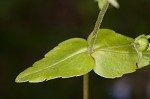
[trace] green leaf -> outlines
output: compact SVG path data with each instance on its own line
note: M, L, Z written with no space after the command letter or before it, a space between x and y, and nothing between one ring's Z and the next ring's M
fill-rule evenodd
M25 70L17 76L16 81L17 82L24 82L28 81L33 83L37 82L41 82L45 80L49 80L60 77L65 78L67 78L75 76L80 76L85 74L92 70L94 65L94 61L91 56L87 53L87 46L88 48L87 42L86 40L78 38L74 38L65 41L61 43L56 47L46 54L44 58L34 63L33 66Z
M88 53L88 44L92 37L92 33L88 38L88 43L86 40L79 38L70 39L63 42L46 54L44 58L34 63L32 67L30 67L18 75L16 79L16 82L26 82L28 81L33 83L45 81L43 80L49 80L61 77L63 78L67 78L71 77L84 75L93 69L95 73L106 78L111 78L120 77L124 74L129 73L136 71L137 68L141 68L146 66L150 64L150 46L146 44L148 43L147 41L148 37L144 35L144 39L143 41L143 36L140 36L135 39L130 38L114 32L114 31L106 29L101 29L100 31L99 29L97 36L93 49L93 52L90 56ZM144 49L139 52L138 51L140 45L142 48L144 43Z
M119 2L118 4L117 0L109 0L110 4L116 8L119 8Z
M119 8L119 2L118 4L117 0L108 0L110 4L116 8ZM97 0L99 8L102 9L105 4L107 0Z
M102 9L106 2L106 0L97 0L99 8Z
M150 64L150 46L146 52L145 50L142 54L144 55L142 55L142 59L141 59L139 64L138 65L139 68L142 68ZM150 45L150 44L149 43L149 45Z
M124 36L120 34L118 34L111 30L106 29L102 29L98 31L97 38L95 42L94 48L94 52L92 53L93 59L94 57L95 63L94 70L97 74L106 78L111 78L120 77L124 74L129 73L136 71L137 67L138 58L139 58L137 53L136 50L133 45L134 39ZM143 56L139 63L138 64L138 68L141 68L149 64L150 60L150 51L145 51L144 53L143 51ZM88 42L90 41L92 33L88 38Z

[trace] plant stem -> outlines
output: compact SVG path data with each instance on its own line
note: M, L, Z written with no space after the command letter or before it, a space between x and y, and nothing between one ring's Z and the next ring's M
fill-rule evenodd
M88 96L89 92L89 73L88 73L84 75L83 78L83 99L89 99L89 94Z
M88 51L89 55L91 55L93 51L93 47L96 39L97 34L102 22L104 16L108 8L109 4L108 0L106 0L106 2L104 6L100 12L98 16L98 18L95 25L94 29L92 33L92 37L89 44ZM84 75L83 78L83 99L89 99L89 73L88 73Z
M104 6L101 10L98 16L94 29L92 33L92 37L89 43L88 52L91 56L92 51L93 53L93 48L96 38L97 34L103 20L103 18L107 10L109 5L109 1L107 0L106 1L106 2Z

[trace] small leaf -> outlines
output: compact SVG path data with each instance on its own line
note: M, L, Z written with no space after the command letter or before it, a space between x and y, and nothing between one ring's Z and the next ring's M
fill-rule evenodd
M100 9L102 9L106 2L106 0L96 0L98 1L98 5Z
M70 39L65 41L61 43L56 47L46 54L44 58L34 63L32 67L30 67L18 75L16 79L16 82L27 82L25 81L34 82L41 82L45 80L49 80L60 77L65 78L67 78L75 76L80 76L85 74L92 70L94 65L94 61L91 56L87 53L87 41L83 39L77 38L73 38L75 39Z
M94 52L92 53L93 59L94 57L96 64L95 62L94 70L97 74L106 78L111 78L120 77L124 74L129 73L136 71L137 67L138 55L133 45L134 39L124 36L120 34L118 34L111 30L106 29L102 29L98 31L97 38L95 42L94 48ZM139 64L139 68L143 67L149 64L150 60L150 51L145 51L143 54L143 56ZM88 39L88 43L91 38L91 34Z
M119 8L119 2L118 4L117 0L109 0L110 4L116 8Z
M116 8L119 8L119 2L118 4L117 0L108 0L110 4ZM97 0L99 8L102 9L104 6L107 0Z

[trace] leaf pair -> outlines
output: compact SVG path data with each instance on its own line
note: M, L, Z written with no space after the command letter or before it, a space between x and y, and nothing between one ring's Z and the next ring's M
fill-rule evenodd
M105 29L101 29L98 33L93 50L94 51L90 56L88 53L88 43L90 42L91 36L92 35L89 36L87 41L83 39L79 38L75 38L67 40L61 43L56 47L46 54L44 58L34 63L33 66L25 70L17 76L16 81L17 82L24 82L28 81L33 83L37 82L41 82L45 80L50 80L56 78L62 77L63 78L67 78L75 76L80 76L85 74L89 72L93 69L95 73L106 78L113 78L122 76L124 74L134 72L137 68L138 54L134 45L134 39L118 34L111 30ZM142 52L143 55L138 64L138 67L141 68L149 64L150 60L150 49L145 50L147 51Z
M105 4L107 1L113 6L117 8L119 8L119 2L118 4L117 0L96 0L98 3L99 8L102 9Z

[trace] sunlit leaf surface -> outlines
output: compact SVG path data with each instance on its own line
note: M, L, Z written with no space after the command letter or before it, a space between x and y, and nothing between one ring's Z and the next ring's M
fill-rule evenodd
M113 78L122 76L124 74L133 72L138 68L140 68L148 65L150 61L150 51L147 51L143 52L143 55L141 59L138 64L138 58L139 58L134 46L133 45L134 39L124 36L120 34L118 34L111 30L106 29L103 29L99 30L96 41L95 40L94 51L92 55L95 60L95 64L94 69L95 73L106 78ZM91 34L88 39L89 42L91 38Z
M61 78L66 78L83 75L89 72L93 69L95 73L103 77L108 78L113 78L120 77L124 74L131 73L135 71L139 68L145 67L145 66L149 65L150 61L150 48L147 49L145 46L143 51L140 50L141 55L140 53L139 55L138 50L135 45L135 40L131 38L114 32L114 31L107 29L102 29L98 31L98 32L96 40L94 44L93 51L93 52L90 56L88 53L88 44L90 41L92 37L92 32L89 37L87 41L83 39L79 38L75 38L67 40L61 43L56 47L46 54L44 58L34 63L33 66L28 68L19 74L16 79L16 82L28 82L26 81L33 82L41 82L45 80L50 80L56 78L63 77ZM147 43L140 43L145 45L147 47Z
M27 82L25 81L34 82L41 82L45 80L48 80L60 77L65 78L76 76L80 76L85 74L92 70L94 65L94 61L91 56L87 53L87 41L83 39L77 38L73 38L75 39L70 39L61 43L56 47L46 54L44 58L34 63L32 67L30 67L21 73L20 73L16 79L16 82Z

